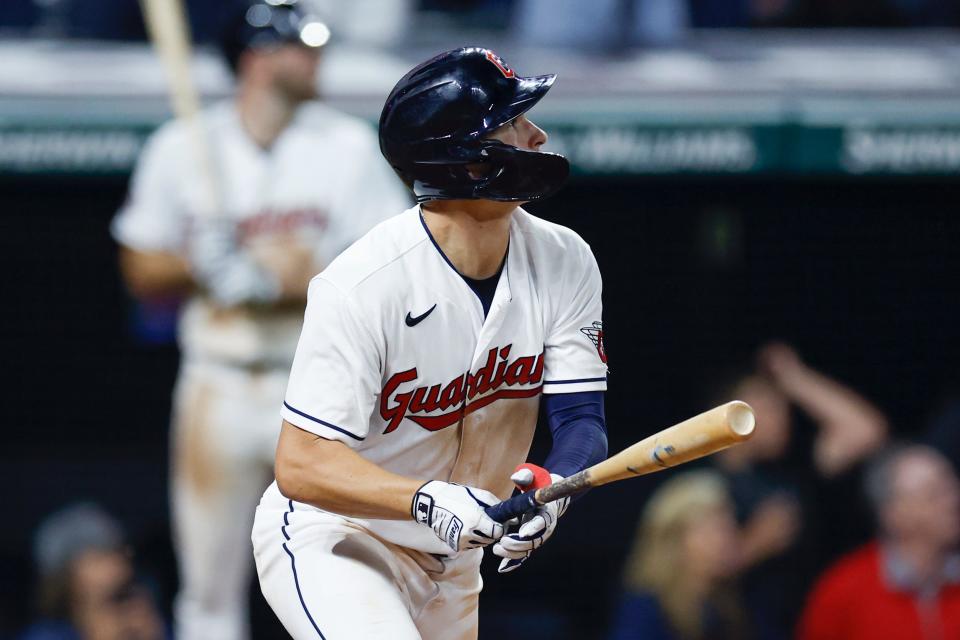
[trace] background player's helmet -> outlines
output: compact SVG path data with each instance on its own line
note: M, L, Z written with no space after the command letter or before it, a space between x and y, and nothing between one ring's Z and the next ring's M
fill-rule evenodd
M329 39L331 33L324 21L300 0L247 0L236 5L221 35L220 46L228 65L236 73L240 56L247 49L268 47L291 43L313 48L323 47Z
M481 48L462 48L446 52L416 67L400 80L387 98L379 123L380 148L384 156L400 177L414 192L418 202L440 199L484 199L504 201L531 201L550 195L560 188L570 172L566 158L556 154L525 150L484 138L489 133L526 112L544 96L556 78L554 74L527 78L517 76L494 52ZM487 166L481 178L467 170L467 166L479 163Z

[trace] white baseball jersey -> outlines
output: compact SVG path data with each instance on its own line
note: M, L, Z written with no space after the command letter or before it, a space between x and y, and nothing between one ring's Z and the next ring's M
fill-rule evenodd
M282 411L283 418L300 428L345 443L367 459L392 472L416 478L451 481L487 489L505 499L513 491L509 475L526 459L536 425L540 394L605 390L607 369L602 345L601 276L588 245L573 231L535 217L519 208L512 215L507 257L487 318L477 296L444 256L424 223L418 206L377 226L342 254L311 282L307 309ZM352 520L389 542L429 553L450 553L430 529L412 521Z
M202 122L216 175L218 211L212 213L235 220L239 245L256 256L288 250L293 242L311 249L318 265L325 265L354 240L389 215L408 206L410 197L381 156L372 129L365 123L315 102L304 104L268 151L257 146L243 129L233 101L218 104L203 112ZM146 145L132 179L129 199L113 222L112 231L118 242L136 250L185 254L186 237L198 216L206 215L204 172L198 163L190 127L180 120L163 125ZM261 308L221 309L197 295L185 306L180 321L180 344L186 357L239 365L264 364L289 367L302 320L302 311Z

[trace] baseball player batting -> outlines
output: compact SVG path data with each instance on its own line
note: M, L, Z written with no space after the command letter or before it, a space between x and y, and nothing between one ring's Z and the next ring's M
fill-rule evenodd
M517 530L508 531L484 511L510 496L515 483L530 485L540 468L513 473L527 457L541 405L553 436L553 448L542 466L553 480L572 475L606 458L607 447L603 401L607 370L602 333L600 272L588 245L573 231L530 215L519 206L554 194L568 177L568 162L561 156L540 151L548 136L524 115L552 86L556 76L521 77L491 50L466 47L441 54L409 71L389 94L380 119L380 148L390 165L415 194L419 205L376 226L311 281L305 318L282 409L283 422L276 457L276 482L267 489L256 511L253 542L261 589L293 638L476 639L482 548L492 545L502 572L514 571L554 534L569 497L532 507Z
M146 298L174 295L187 297L178 322L182 361L173 401L172 472L172 511L181 582L175 605L175 636L183 640L237 640L247 637L247 597L251 570L249 532L256 502L271 479L277 439L276 410L281 402L301 325L308 281L342 250L385 217L410 205L409 196L378 155L375 136L366 123L337 112L313 100L319 51L300 35L317 21L294 3L276 0L245 4L225 34L223 50L237 77L237 98L210 107L198 115L214 176L215 199L207 197L211 186L195 150L194 130L182 117L163 126L149 140L133 176L129 198L111 227L122 248L123 271L134 294Z

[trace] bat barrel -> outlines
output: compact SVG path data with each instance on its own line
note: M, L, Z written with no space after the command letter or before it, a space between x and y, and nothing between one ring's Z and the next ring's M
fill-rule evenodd
M727 420L730 430L734 437L740 440L745 440L752 436L756 426L756 421L754 413L752 409L747 403L740 401L733 401L725 405L727 408Z
M650 436L610 458L574 475L539 490L520 494L486 509L487 515L496 521L503 523L528 511L541 504L574 494L585 489L623 479L656 472L720 451L750 438L756 429L756 420L752 408L743 401L731 401Z
M590 469L592 487L627 478L656 472L703 457L737 444L752 437L756 427L756 422L753 410L747 403L740 401L731 401L654 434Z

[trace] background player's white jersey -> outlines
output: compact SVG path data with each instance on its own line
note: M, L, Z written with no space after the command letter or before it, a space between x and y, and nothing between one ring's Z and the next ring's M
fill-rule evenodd
M312 250L317 265L327 265L338 253L380 220L409 205L409 197L380 155L373 131L363 122L315 102L303 104L269 150L261 149L243 129L234 102L223 102L204 111L202 121L216 173L218 210L212 213L235 221L239 245L266 262L272 252L289 251L294 242ZM114 221L112 231L118 242L135 250L186 253L186 235L204 212L204 173L198 165L189 127L181 120L166 124L148 141L132 179L129 199ZM180 323L180 344L186 357L243 365L263 363L280 367L290 365L302 319L302 309L217 308L198 295L185 306Z
M601 276L589 247L572 230L544 221L518 209L512 216L507 259L486 320L479 299L443 255L424 225L418 206L375 227L311 282L306 316L282 412L288 422L326 438L342 441L367 459L393 472L417 478L451 481L487 489L505 499L512 491L511 472L526 459L536 424L540 394L606 389L606 358L602 347ZM429 529L412 521L354 520L387 541L426 552L449 554L449 549Z

